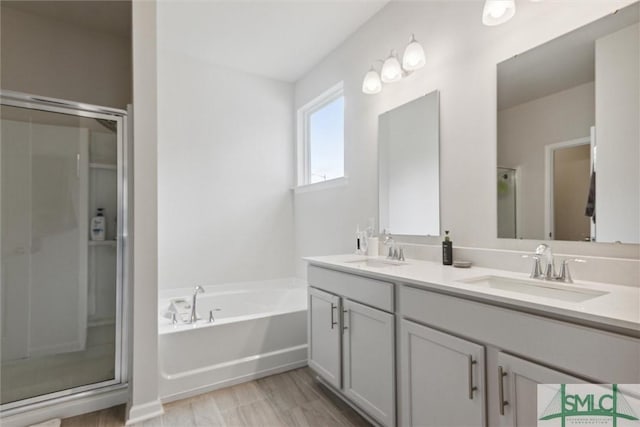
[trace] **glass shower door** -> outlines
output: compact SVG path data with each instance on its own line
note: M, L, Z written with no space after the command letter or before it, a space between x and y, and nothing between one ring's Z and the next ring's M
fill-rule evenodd
M497 167L497 193L498 197L497 204L498 228L498 238L517 238L517 216L516 193L517 177L516 170L511 168Z
M117 215L118 211L118 141L122 118L84 117L70 113L2 105L0 151L1 233L1 335L0 396L3 411L31 403L119 382L120 332L119 252ZM106 233L103 240L91 240L90 223L98 207L104 210Z

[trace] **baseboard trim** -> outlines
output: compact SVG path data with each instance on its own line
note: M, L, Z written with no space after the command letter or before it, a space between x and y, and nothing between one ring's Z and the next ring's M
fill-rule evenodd
M164 414L164 410L161 402L158 398L156 400L142 404L129 406L127 409L127 419L125 425L128 426L150 419L160 416Z
M254 373L243 375L222 381L213 384L182 392L177 393L167 396L161 398L162 403L168 403L174 401L192 397L219 389L250 381L296 369L307 366L307 359L259 371Z

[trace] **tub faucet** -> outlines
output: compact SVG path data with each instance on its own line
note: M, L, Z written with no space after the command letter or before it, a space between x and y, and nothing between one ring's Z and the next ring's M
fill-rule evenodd
M199 285L195 287L194 292L192 299L190 321L189 323L195 324L198 319L196 309L197 301L197 297L199 293L203 293L206 291Z

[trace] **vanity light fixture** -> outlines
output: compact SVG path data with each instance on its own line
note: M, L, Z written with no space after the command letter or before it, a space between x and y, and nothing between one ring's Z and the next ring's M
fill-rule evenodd
M483 24L490 26L495 26L506 22L512 18L515 14L515 0L485 0L483 11L482 20ZM544 0L529 0L535 3L541 2Z
M377 71L372 66L370 70L366 74L363 82L362 91L366 94L376 94L380 92L382 88L382 82L380 77Z
M381 76L382 82L386 83L390 83L398 81L403 77L403 71L400 63L394 51L392 50L387 58L384 62L381 71Z
M399 81L410 73L423 67L426 62L424 50L420 43L416 39L412 33L409 43L405 48L401 64L395 51L396 50L392 50L386 60L382 61L382 66L379 74L373 66L365 75L363 80L362 89L363 93L368 94L376 94L382 91L382 83L391 83Z
M483 24L489 26L494 26L502 24L511 19L515 14L515 0L485 0L482 17Z
M414 71L424 66L426 62L424 50L420 43L416 41L414 34L412 34L411 39L404 52L402 66L404 70L410 71Z

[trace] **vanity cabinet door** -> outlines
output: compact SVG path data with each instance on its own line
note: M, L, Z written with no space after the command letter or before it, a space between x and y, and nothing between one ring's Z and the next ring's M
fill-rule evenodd
M498 391L495 401L499 409L499 425L505 427L528 427L538 425L537 402L537 384L571 384L584 383L584 380L523 359L500 352L497 359L498 363L497 375Z
M383 425L388 426L395 426L394 347L394 315L345 299L343 303L343 339L344 393L364 411Z
M400 388L401 426L437 427L486 426L485 405L485 347L407 320L402 320L400 330Z
M340 389L342 384L341 359L341 342L342 328L340 320L341 316L340 299L339 297L309 286L308 291L308 311L309 345L308 364L315 372L336 388Z

